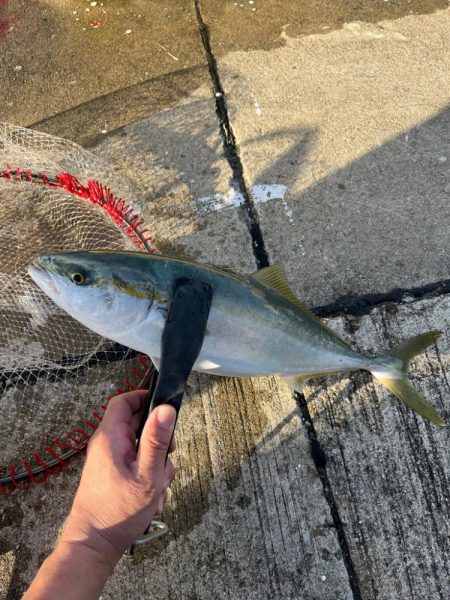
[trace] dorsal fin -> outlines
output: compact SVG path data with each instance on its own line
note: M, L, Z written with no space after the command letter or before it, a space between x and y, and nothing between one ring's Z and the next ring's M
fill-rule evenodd
M298 308L311 319L320 324L325 329L347 346L350 347L349 343L338 334L331 329L305 305L297 298L290 287L284 268L281 264L277 264L261 269L249 276L250 281L264 287L272 289Z
M250 275L248 278L260 285L273 289L292 303L299 305L303 310L304 308L292 291L288 282L284 267L279 263L263 268Z

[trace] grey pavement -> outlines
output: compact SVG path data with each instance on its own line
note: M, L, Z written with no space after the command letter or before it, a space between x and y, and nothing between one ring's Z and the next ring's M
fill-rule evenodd
M128 123L174 105L207 79L203 49L199 40L194 10L190 4L179 0L162 5L156 1L129 0L126 4L112 0L98 1L95 6L84 0L19 0L1 2L1 19L0 42L2 46L0 65L0 79L9 83L0 90L0 119L18 125L28 125L84 144L91 143L103 135L101 131L112 131Z
M395 287L415 287L448 278L450 129L450 110L448 86L443 84L450 69L450 12L440 11L431 15L409 16L394 21L346 23L341 29L326 34L292 38L288 27L283 32L285 46L270 51L234 52L219 61L219 73L227 94L229 109L250 193L255 186L276 184L278 188L269 203L255 196L255 207L271 262L284 262L295 292L312 306L334 302L342 296L386 292Z
M162 251L250 273L265 260L283 263L296 294L309 305L338 304L344 298L423 286L449 279L449 136L450 10L446 1L302 2L259 1L143 2L35 1L0 2L0 119L65 137L91 149L137 192L134 198ZM447 599L449 577L449 431L426 424L372 382L370 376L356 374L311 382L297 402L278 378L243 380L193 376L177 434L177 481L164 517L172 528L172 536L121 561L101 597L106 598L261 598L387 600ZM18 599L57 538L79 479L81 460L57 477L0 501L0 598ZM330 322L358 348L377 355L412 334L431 329L445 330L440 342L412 364L414 383L449 421L448 295L395 305L386 303L364 316L340 315Z

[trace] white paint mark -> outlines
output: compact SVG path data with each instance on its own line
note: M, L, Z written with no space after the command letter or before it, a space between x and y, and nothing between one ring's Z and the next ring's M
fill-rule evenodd
M90 1L90 6L93 7L97 6L97 1L92 1L91 3Z
M165 47L160 44L156 42L154 42L157 46L164 50L170 57L176 61L180 60L179 59L168 51Z
M320 581L326 581L327 577L325 575L321 575L320 579L322 580Z
M227 193L216 193L210 196L199 198L197 202L198 206L202 211L209 212L213 212L227 208L234 208L242 206L244 202L244 197L238 190L232 189ZM290 222L293 222L292 217L292 212L289 208L284 198L288 186L280 184L273 184L271 185L265 184L263 185L255 185L252 189L251 195L254 203L265 203L274 200L281 200L285 211L288 217Z
M270 200L279 199L283 200L287 189L287 186L280 184L273 184L271 185L255 185L252 189L252 196L255 202L262 203L270 201Z
M198 205L201 210L207 212L213 212L227 208L238 207L244 203L244 199L243 194L233 189L226 194L222 193L218 193L198 199Z
M254 102L254 105L256 114L258 117L261 116L262 112L258 102L256 99Z
M21 71L23 67L20 65L16 65L14 68L14 69L16 72L20 72Z
M439 161L440 163L444 163L447 162L448 158L448 156L444 155L443 155L439 157Z
M131 29L127 29L125 32L125 34L131 34L132 32L132 30Z

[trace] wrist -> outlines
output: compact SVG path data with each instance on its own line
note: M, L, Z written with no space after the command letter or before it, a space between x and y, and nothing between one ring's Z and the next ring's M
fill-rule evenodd
M70 563L77 564L82 570L84 566L91 571L95 569L98 574L105 577L105 581L110 576L114 569L117 561L109 556L105 556L96 548L90 545L89 541L72 541L61 539L52 554L62 561L70 561Z
M80 522L70 514L61 537L58 546L66 552L70 551L75 557L81 561L87 561L101 568L112 572L116 564L123 555L122 549L113 544L103 532L99 529L90 525L84 521Z
M97 550L80 543L61 540L55 549L43 563L35 579L24 596L24 600L59 600L63 598L67 600L97 600L115 565L111 564L98 554Z

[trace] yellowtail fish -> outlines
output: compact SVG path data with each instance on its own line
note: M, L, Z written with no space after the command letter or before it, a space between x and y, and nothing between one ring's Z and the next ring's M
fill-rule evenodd
M413 388L408 379L407 370L410 360L437 340L441 332L433 331L418 335L402 343L383 356L373 358L355 352L348 343L319 319L296 298L290 288L283 268L279 265L264 268L249 276L242 276L210 266L164 256L130 252L97 251L93 252L80 251L51 254L39 257L29 269L29 274L40 288L60 307L81 323L102 336L149 355L158 367L161 337L175 280L182 277L203 281L213 288L213 297L206 335L194 370L225 376L265 376L278 373L295 389L300 392L305 381L316 376L346 371L364 369L370 371L377 380L409 407L432 422L441 425L445 423L431 405Z

